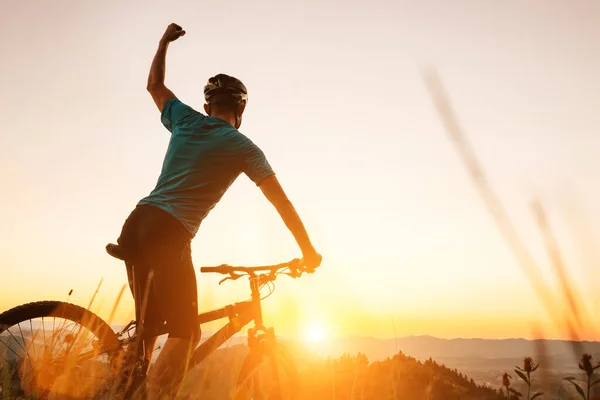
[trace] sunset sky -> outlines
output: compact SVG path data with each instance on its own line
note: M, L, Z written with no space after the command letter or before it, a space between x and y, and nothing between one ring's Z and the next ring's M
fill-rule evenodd
M596 316L600 310L598 286L600 254L600 112L600 2L590 1L302 1L202 2L96 1L62 1L2 2L0 81L0 311L31 300L64 299L73 288L72 302L86 306L100 280L104 280L93 308L105 317L126 277L122 264L104 253L104 245L118 237L122 224L139 199L153 190L169 138L145 85L151 61L165 27L175 21L188 32L168 49L166 85L183 101L200 110L203 103L202 88L208 77L221 72L239 77L249 88L249 103L240 129L263 149L324 259L318 272L301 280L281 279L273 296L265 302L267 322L289 336L316 324L333 336L364 335L379 337L426 334L441 337L531 337L535 324L546 326L549 337L564 337L564 332L552 328L524 273L506 246L444 130L420 75L422 65L436 66L469 139L549 284L557 287L529 206L536 196L543 201L589 313ZM203 223L192 247L195 266L225 264L249 265L282 262L300 255L294 241L275 211L251 181L242 175ZM217 285L219 276L198 275L201 310L247 298L246 281ZM127 322L134 312L128 291L114 322ZM584 337L599 339L591 327Z

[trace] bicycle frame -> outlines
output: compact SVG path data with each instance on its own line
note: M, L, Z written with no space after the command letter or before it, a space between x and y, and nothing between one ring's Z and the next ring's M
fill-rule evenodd
M215 321L224 318L229 318L229 322L197 347L192 356L190 362L190 368L201 362L213 352L216 350L255 318L255 307L252 300L248 301L226 306L222 308L207 312L199 315L199 324Z
M197 347L191 357L189 367L191 368L204 360L234 335L242 330L244 326L253 321L255 322L253 329L248 332L249 338L257 332L260 331L268 332L263 323L261 301L259 289L259 276L249 277L251 292L251 299L243 302L239 302L206 312L198 314L198 324L200 325L225 318L229 318L229 322L203 342ZM122 333L124 333L130 325L136 324L136 331L135 335L129 338L122 340L121 343L126 343L135 342L139 337L138 333L143 329L143 320L139 327L136 322L132 322ZM156 337L167 333L166 325L156 332ZM137 310L137 300L136 302L136 311L137 321L140 321L139 316L140 314ZM250 339L248 343L250 347L253 343Z

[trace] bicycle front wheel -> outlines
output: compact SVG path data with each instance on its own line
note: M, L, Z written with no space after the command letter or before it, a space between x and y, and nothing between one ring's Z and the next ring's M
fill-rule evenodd
M290 354L285 347L273 340L261 340L252 347L241 368L233 399L238 400L294 400L299 399L300 393L299 377L296 366Z
M24 396L28 398L91 398L117 373L123 353L119 340L111 328L100 318L90 311L73 304L55 301L42 301L19 306L0 314L0 398L18 398Z

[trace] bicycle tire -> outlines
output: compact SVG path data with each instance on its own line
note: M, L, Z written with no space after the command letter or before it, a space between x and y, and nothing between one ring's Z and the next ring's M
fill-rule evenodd
M267 339L253 346L243 362L240 371L234 395L233 396L234 400L296 400L300 398L300 381L298 372L294 361L290 354L284 346L278 343L272 343ZM265 372L271 375L266 380L270 382L267 389L262 389L264 385L257 385L257 379L262 378L254 374L258 372L261 373ZM263 370L257 371L261 364L263 365Z
M0 314L0 334L8 331L12 335L9 329L16 326L20 328L20 324L38 318L58 318L75 323L85 328L97 338L98 352L93 354L99 355L108 354L112 374L116 371L115 364L120 361L123 354L123 350L116 334L105 321L89 310L73 304L59 301L40 301L21 305L8 310ZM24 358L30 357L27 349ZM24 345L26 340L22 337ZM35 334L32 340L35 342ZM48 390L44 392L47 396Z

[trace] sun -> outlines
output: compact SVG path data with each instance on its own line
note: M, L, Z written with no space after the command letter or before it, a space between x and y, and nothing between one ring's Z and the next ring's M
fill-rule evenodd
M304 338L306 342L313 343L320 343L324 341L327 337L327 331L324 325L319 323L313 323L306 326L304 332Z

